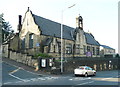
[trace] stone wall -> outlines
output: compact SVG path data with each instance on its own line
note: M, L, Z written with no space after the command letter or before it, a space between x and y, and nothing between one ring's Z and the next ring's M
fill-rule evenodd
M37 59L33 59L32 56L31 56L27 54L18 52L11 50L9 52L9 58L17 62L25 64L32 67L35 67L34 64L39 62L38 61Z
M3 44L2 47L2 56L7 57L8 57L8 44Z
M7 44L9 44L9 48L7 49L17 50L15 51L19 50L18 44L19 45L20 45L19 40L19 35L17 34L13 37L15 38L10 39L10 42Z
M80 66L84 65L89 66L94 69L98 71L109 70L116 70L120 69L120 64L117 62L120 61L120 58L105 58L99 57L101 58L97 57L96 58L86 57L78 57L76 58L65 58L65 61L63 61L63 68L65 73L73 73L74 69L78 67L79 66ZM17 62L19 62L35 68L34 64L37 63L39 64L40 61L37 59L35 59L30 55L23 53L17 52L13 50L9 50L8 55L9 58ZM60 61L59 60L61 59L57 58L54 58L56 59L51 63L53 63L51 67L40 68L40 70L44 71L48 71L53 73L52 71L52 67L56 67L56 69L59 69L59 70L58 70L60 74ZM56 60L57 59L57 62Z
M95 57L97 58L67 58L66 61L63 62L63 67L64 65L63 69L64 67L64 72L73 72L75 68L77 68L79 66L85 66L83 65L89 66L94 69L98 71L111 70L118 70L120 68L120 64L117 62L120 61L120 59L118 58L101 58ZM55 62L55 66L58 68L60 68L60 62Z

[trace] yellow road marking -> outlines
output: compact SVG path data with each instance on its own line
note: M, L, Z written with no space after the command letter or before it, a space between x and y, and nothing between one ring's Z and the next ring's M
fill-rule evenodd
M20 69L22 68L19 67L18 69L14 70L8 74L12 74L16 72Z
M120 82L120 78L93 78L94 80L105 81L111 81L116 82Z

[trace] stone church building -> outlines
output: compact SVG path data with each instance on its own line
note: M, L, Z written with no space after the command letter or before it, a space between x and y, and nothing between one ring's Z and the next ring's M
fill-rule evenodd
M61 55L61 24L50 20L36 15L32 13L32 12L28 7L27 13L26 11L25 16L22 22L22 16L19 15L19 23L18 28L19 32L18 35L18 39L14 38L15 39L19 42L17 43L16 41L17 47L16 45L17 49L15 47L14 50L19 50L19 51L33 55L37 54L38 53L46 53L53 56L54 57L60 57ZM83 20L82 16L78 16L76 19L76 28L68 27L70 26L63 25L63 50L62 48L63 53L63 57L99 57L100 55L100 46L99 42L95 40L94 36L90 33L84 32L83 27ZM15 44L11 44L12 47L13 46Z

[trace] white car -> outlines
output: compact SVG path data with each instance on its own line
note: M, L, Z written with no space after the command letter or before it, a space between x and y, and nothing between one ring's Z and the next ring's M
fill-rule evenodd
M74 69L74 75L76 76L80 75L84 75L86 77L89 75L94 75L95 76L96 75L96 71L91 68L87 66L79 66L78 68Z

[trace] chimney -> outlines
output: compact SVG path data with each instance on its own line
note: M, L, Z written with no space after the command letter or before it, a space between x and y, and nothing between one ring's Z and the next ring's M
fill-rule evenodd
M19 19L18 26L18 30L20 33L22 26L22 17L23 16L19 15Z

